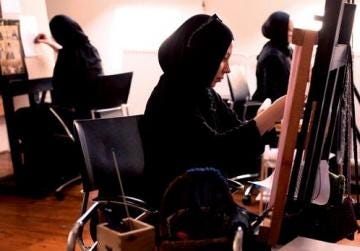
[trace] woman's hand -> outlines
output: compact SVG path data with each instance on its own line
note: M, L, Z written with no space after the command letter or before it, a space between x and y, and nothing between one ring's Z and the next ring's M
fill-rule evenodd
M280 122L283 117L284 110L285 106L286 95L284 95L276 100L265 110L260 113L258 113L254 120L255 120L257 126L260 134L261 135L273 128L276 122Z
M51 39L44 33L40 33L34 38L34 42L35 44L39 44L41 43L49 45L50 47L54 49L55 52L57 52L63 47Z
M34 39L34 43L45 43L49 41L49 40L46 34L42 33L39 33Z
M268 98L267 97L258 109L257 111L257 115L266 110L271 106L271 99Z

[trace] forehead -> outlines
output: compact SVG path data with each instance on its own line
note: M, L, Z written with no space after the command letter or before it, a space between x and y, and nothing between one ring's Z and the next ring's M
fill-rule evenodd
M233 43L231 43L228 48L226 54L231 54L232 53Z

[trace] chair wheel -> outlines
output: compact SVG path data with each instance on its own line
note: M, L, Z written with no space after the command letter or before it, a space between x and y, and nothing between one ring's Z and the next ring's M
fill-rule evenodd
M251 203L251 195L244 195L242 199L242 203L245 205L250 205Z

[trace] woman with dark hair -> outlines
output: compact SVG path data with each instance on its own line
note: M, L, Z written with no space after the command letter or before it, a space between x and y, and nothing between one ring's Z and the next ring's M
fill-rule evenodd
M269 98L273 101L286 94L288 85L292 55L292 50L289 44L291 42L292 36L293 25L288 14L282 11L278 11L271 14L262 26L262 34L270 40L265 44L257 58L256 76L257 78L257 89L252 98L254 100L263 101L267 98Z
M219 169L228 176L251 172L258 172L253 167L245 165L261 154L263 148L261 136L265 132L273 127L274 123L282 118L285 97L281 98L254 119L244 124L239 121L236 115L223 101L220 96L213 88L223 78L225 74L230 72L229 61L232 51L232 45L233 35L229 28L215 15L211 16L200 14L192 17L187 20L169 37L163 42L158 51L159 62L163 72L147 103L144 118L145 171L149 182L148 188L149 196L148 200L158 206L159 201L168 183L175 177L192 167L212 166Z
M93 84L95 77L103 73L100 56L96 48L91 43L79 24L70 18L64 15L57 15L52 18L49 25L52 36L55 41L50 40L45 34L39 34L35 39L35 43L44 43L49 45L58 53L56 62L53 73L53 87L52 98L53 104L70 110L74 112L76 118L90 117L90 111L93 105L95 92Z

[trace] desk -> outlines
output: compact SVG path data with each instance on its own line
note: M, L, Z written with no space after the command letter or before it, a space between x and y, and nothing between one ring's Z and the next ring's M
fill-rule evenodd
M0 80L0 95L2 96L4 113L8 134L9 144L11 153L11 157L13 165L15 180L15 182L19 172L18 172L21 162L21 156L19 150L14 124L15 123L14 116L15 111L13 99L14 95L15 96L27 94L29 98L30 107L36 103L36 95L40 92L46 91L52 89L52 85L51 78L42 78L40 79L25 80L3 79Z

